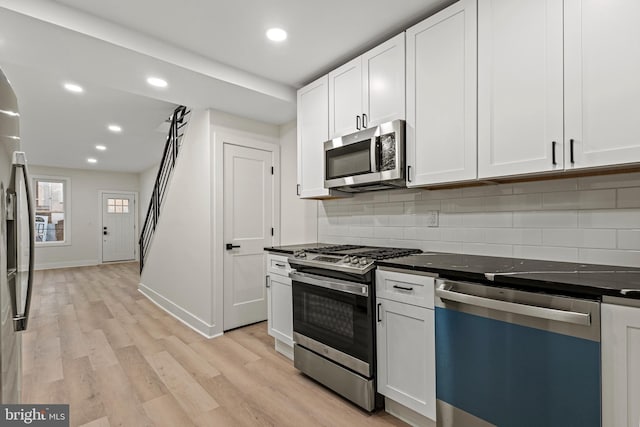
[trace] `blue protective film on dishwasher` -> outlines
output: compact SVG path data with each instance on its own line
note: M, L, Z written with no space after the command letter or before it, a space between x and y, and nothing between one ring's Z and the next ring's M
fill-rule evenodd
M583 339L436 307L436 398L500 427L537 427L600 426L601 416L601 394L600 343Z

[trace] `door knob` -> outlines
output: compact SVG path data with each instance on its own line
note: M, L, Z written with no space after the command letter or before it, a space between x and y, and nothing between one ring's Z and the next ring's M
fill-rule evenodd
M235 248L240 248L240 245L234 245L230 243L225 244L226 250L231 250Z

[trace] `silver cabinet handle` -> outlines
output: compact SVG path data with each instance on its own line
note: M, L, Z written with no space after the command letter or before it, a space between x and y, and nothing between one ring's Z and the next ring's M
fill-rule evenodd
M275 263L274 265L278 267L282 268L286 267L285 264L279 263Z
M271 276L267 275L265 277L265 286L266 288L270 288L270 277Z
M542 307L528 305L493 299L437 288L434 293L443 300L461 303L485 308L494 310L544 319L587 326L591 324L591 316L587 313L574 312Z

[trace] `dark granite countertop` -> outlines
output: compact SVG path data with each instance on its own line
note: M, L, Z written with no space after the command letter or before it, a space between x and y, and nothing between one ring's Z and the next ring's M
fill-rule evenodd
M471 255L451 253L426 252L421 254L384 260L375 262L379 266L434 273L443 278L480 282L488 285L513 287L525 290L550 292L576 296L599 298L605 295L640 299L640 268L565 262ZM335 243L311 243L264 248L270 253L292 254L296 251L315 249L335 245Z
M426 253L399 258L377 261L377 265L402 269L436 273L442 277L454 280L463 280L474 281L501 286L517 287L522 289L561 293L570 295L599 297L606 295L640 299L640 268L524 259L445 253L426 252Z

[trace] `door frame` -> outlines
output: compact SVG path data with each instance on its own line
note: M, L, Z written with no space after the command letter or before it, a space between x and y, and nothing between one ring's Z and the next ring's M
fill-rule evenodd
M280 152L279 139L266 136L212 127L211 138L212 143L211 156L211 164L214 165L211 175L213 195L211 199L212 207L212 225L211 229L212 255L212 299L213 315L211 336L223 335L224 309L224 206L224 144L229 144L268 151L272 153L274 172L272 176L272 218L274 230L272 242L274 246L280 245Z
M109 193L115 193L133 195L134 199L134 236L135 240L134 249L134 259L130 262L139 261L139 249L138 245L139 231L139 211L138 207L139 191L107 190L98 190L98 222L97 226L98 246L98 258L99 264L104 264L103 257L103 245L102 238L103 216L102 218L103 208L102 203L104 194Z

